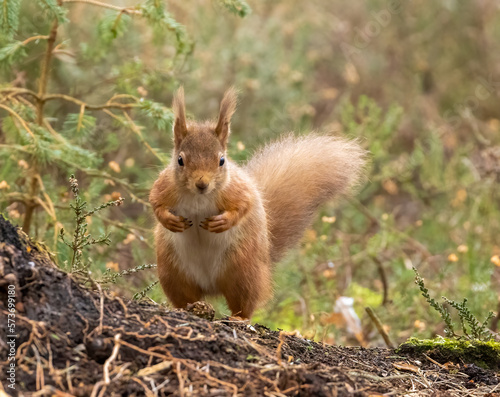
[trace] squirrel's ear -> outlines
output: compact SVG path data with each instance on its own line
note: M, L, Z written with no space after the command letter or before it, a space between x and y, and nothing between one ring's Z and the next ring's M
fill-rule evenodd
M220 109L219 116L215 132L222 144L226 146L230 131L230 124L231 118L234 113L236 109L237 101L237 92L235 88L231 86L225 93L220 105Z
M187 128L186 120L185 111L184 90L182 85L177 91L174 97L172 106L174 115L174 124L173 128L174 138L174 143L177 148L188 133Z

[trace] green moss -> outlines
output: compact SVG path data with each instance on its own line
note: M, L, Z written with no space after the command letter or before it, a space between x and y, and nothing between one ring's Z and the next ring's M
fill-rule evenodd
M496 370L500 370L500 343L493 340L487 341L456 339L438 337L434 339L423 339L411 338L400 346L396 351L398 354L413 355L427 354L435 359L444 363L449 361L461 363L473 363L481 367Z

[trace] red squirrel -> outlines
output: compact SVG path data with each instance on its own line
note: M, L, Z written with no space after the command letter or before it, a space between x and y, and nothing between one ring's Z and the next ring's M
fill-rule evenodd
M236 108L236 91L231 88L223 96L217 121L196 122L186 119L183 87L177 91L173 101L174 121L173 129L174 147L171 162L160 174L153 186L149 199L158 222L155 231L155 239L159 280L166 295L176 308L184 308L208 295L223 295L233 316L248 319L257 307L272 297L272 264L280 260L284 253L298 242L321 204L348 191L360 178L366 158L365 151L354 141L326 135L312 134L301 137L286 135L261 149L242 167L228 159L227 150L231 119Z

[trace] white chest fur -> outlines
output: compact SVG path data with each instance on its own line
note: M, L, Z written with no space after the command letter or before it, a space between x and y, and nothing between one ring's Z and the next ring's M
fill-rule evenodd
M204 221L207 217L218 215L219 211L216 206L213 197L199 194L184 198L174 209L175 214L183 216L193 222L193 226L181 233L171 233L171 238L176 250L177 255L180 261L179 266L183 272L187 274L191 280L195 281L206 293L216 293L216 281L224 267L223 261L223 257L234 239L237 227L231 229L222 233L213 233L205 230L200 227L200 222Z

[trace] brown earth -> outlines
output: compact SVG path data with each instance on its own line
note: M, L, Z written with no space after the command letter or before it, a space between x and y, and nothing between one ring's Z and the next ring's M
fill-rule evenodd
M407 395L444 396L500 396L499 380L495 372L464 363L444 367L431 358L402 356L389 349L330 346L317 343L281 331L272 331L261 325L253 325L228 319L209 321L184 311L170 311L159 305L135 303L105 292L83 288L71 277L57 268L41 245L32 241L0 216L0 366L2 383L0 395L70 396L351 396ZM10 331L7 327L8 285L15 285L16 317L15 390L8 388L7 374Z

